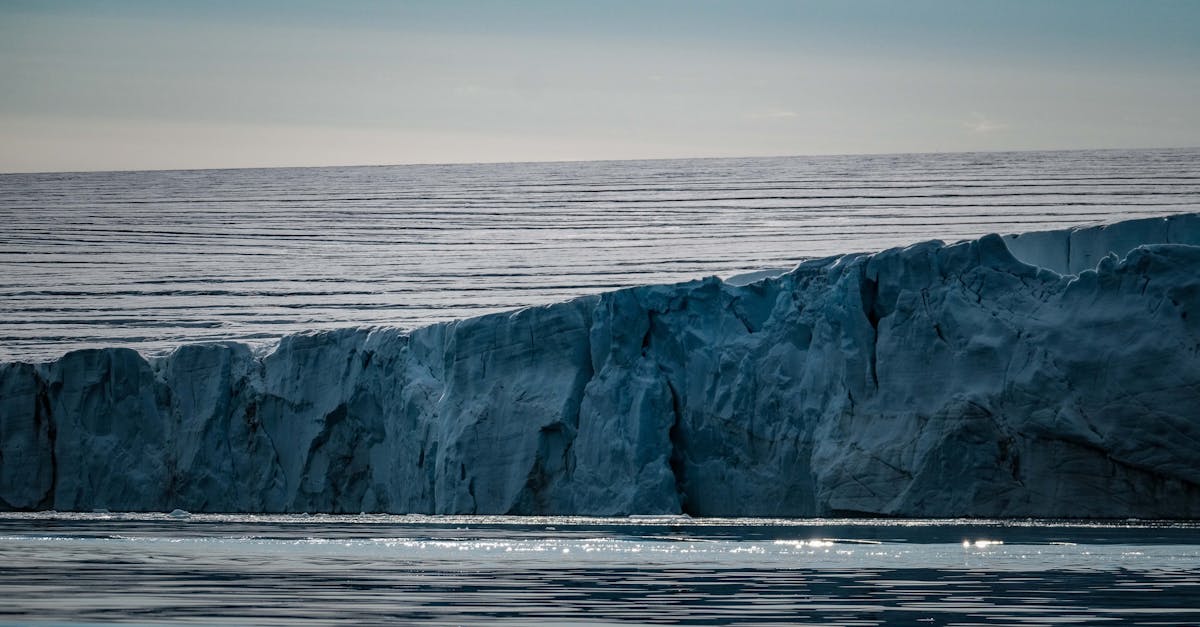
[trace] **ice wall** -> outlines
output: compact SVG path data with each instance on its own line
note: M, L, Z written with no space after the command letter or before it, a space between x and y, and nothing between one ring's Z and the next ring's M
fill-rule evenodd
M1114 254L1121 258L1138 246L1150 244L1173 244L1200 245L1200 214L1182 214L1173 216L1130 220L1113 224L1006 235L1004 237L1006 244L1015 257L1027 263L1050 269L1062 274L1075 274L1094 267L1106 256Z
M999 236L950 245L931 242L886 252L809 261L777 277L738 286L713 278L676 285L642 287L403 332L359 329L287 337L264 358L237 344L190 345L155 360L121 349L78 351L47 364L0 364L0 507L9 509L493 513L760 515L880 514L918 516L1000 516L1199 517L1200 502L1200 247L1165 243L1134 248L1137 241L1197 242L1200 220L1191 217L1117 224L1095 231L1008 239L1022 257L1076 272L1081 240L1129 255L1101 257L1096 268L1066 276L1016 260Z

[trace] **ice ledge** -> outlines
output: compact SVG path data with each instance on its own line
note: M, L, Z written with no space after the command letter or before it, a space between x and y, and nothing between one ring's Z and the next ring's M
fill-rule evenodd
M1008 235L1003 237L1013 255L1024 262L1049 269L1062 274L1075 274L1096 267L1100 260L1112 253L1121 259L1138 246L1154 244L1181 244L1195 246L1200 245L1200 214L1183 214L1171 216L1131 220L1110 224Z
M678 285L633 288L560 303L413 330L357 329L286 337L266 356L235 343L186 346L153 360L126 349L76 351L48 364L0 364L0 509L93 510L571 514L814 515L1200 517L1200 259L1198 215L948 244L930 242L901 249L805 262L788 273L739 286L712 278Z

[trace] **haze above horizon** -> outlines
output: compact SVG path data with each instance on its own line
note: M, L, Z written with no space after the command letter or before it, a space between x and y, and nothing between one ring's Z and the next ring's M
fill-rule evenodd
M374 3L361 1L155 3L147 0L92 2L0 1L0 172L483 162L1200 146L1200 3L1162 0L1140 3L1070 0L1053 3L931 0L903 3L673 0L599 3L565 0Z

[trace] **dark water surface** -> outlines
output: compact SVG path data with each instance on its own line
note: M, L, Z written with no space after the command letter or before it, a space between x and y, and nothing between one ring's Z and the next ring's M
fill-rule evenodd
M273 516L56 514L0 515L0 623L244 624L674 624L991 625L1098 624L1176 625L1200 623L1200 523L1162 522L803 520L648 518L622 519L390 516Z

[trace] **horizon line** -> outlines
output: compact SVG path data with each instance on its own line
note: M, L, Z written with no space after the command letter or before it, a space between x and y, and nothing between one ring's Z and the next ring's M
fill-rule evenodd
M1200 150L1200 145L1181 146L1027 149L970 150L956 151L928 151L837 153L775 154L712 156L595 159L572 159L424 162L341 164L307 165L283 165L165 168L56 170L22 170L0 171L0 176L67 174L98 174L113 173L231 171L246 170L318 169L388 167L514 165L644 162L755 159L867 157L938 155L1087 152L1109 152L1126 151L1131 152Z

